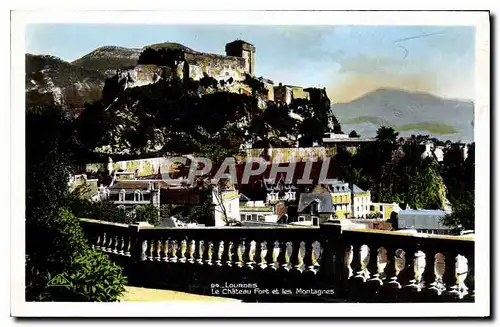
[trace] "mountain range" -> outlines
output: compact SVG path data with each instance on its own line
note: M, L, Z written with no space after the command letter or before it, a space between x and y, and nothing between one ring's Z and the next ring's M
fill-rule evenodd
M352 130L363 136L374 136L379 126L392 126L403 136L414 134L427 134L444 140L473 142L474 102L452 99L445 99L431 94L386 88L372 91L347 103L332 104L332 110L342 126L343 131L348 133ZM106 46L98 48L76 60L68 62L54 56L26 54L26 97L27 105L46 104L60 104L74 114L82 110L84 102L92 102L100 98L106 79L115 75L118 69L136 67L140 53L147 48L158 48L181 49L188 52L197 52L181 44L165 42L138 48L129 48L114 46Z
M370 92L348 103L332 104L332 111L341 124L344 132L348 133L353 130L363 136L375 136L379 126L391 126L403 136L409 136L413 134L426 134L444 140L468 142L474 142L474 105L473 101L450 99L443 98L427 93L406 91L406 90L382 88Z

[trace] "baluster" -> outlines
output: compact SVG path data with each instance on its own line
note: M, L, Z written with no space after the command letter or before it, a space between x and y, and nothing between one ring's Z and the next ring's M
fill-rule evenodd
M344 253L344 262L346 273L345 272L347 279L353 278L354 270L352 267L352 263L354 259L354 248L351 244L349 247L345 248Z
M396 253L401 250L399 249L395 251L393 248L387 248L387 262L386 267L384 272L386 276L386 282L385 286L392 289L400 289L401 285L399 281L399 275L400 269L397 260L398 255L400 255Z
M143 240L141 245L140 254L140 260L142 261L146 261L147 259L147 254L148 242L147 240Z
M124 253L125 237L122 235L121 234L118 238L117 254L122 255L124 255Z
M438 277L436 266L438 253L431 250L426 250L425 257L425 269L423 279L427 291L434 294L439 295L441 294L441 290L438 287L438 283L439 275Z
M429 270L433 271L434 278L429 285L429 291L439 296L442 292L446 290L446 286L444 285L443 278L446 264L445 263L445 258L442 253L438 253L428 258L429 261L432 261L432 266L429 266Z
M155 243L154 254L153 252L154 260L157 261L161 261L162 259L161 254L162 246L163 248L160 238L158 238Z
M194 263L196 259L195 256L196 246L196 242L193 238L193 240L189 241L189 246L188 251L189 255L188 262L192 264Z
M113 238L113 240L112 253L117 254L118 254L121 240L121 236L115 234Z
M215 243L218 244L216 254L216 262L215 262L218 267L222 266L223 257L224 253L224 242L225 241L221 240L218 242Z
M227 251L227 257L226 264L228 267L232 267L233 265L233 260L235 248L235 241L231 240L230 240L228 244Z
M383 285L382 279L383 267L381 262L383 258L382 251L386 249L380 248L376 249L376 247L372 246L373 250L377 249L373 256L370 257L368 264L367 269L371 276L371 277L368 281L371 287L375 288L376 290Z
M370 248L365 244L364 244L360 246L359 251L359 255L357 259L359 260L359 269L356 274L355 278L359 279L360 281L365 282L370 278L370 273L368 269L368 265L370 261Z
M128 235L124 237L124 255L130 257L131 255L131 237Z
M469 253L466 257L468 261L467 266L468 264L468 272L464 282L467 287L468 287L469 293L469 297L473 298L474 296L474 286L475 268L474 257L474 253L472 252L473 253Z
M169 240L168 238L164 238L162 243L161 250L161 261L164 262L168 262L169 260L168 256L169 254Z
M262 241L258 243L259 245L258 262L258 266L261 270L265 270L266 269L268 265L268 260L265 258L268 257L269 252L272 252L272 248L270 251L268 248L268 241Z
M105 244L103 244L103 251L107 252L111 252L111 248L112 236L109 232L106 232L105 235Z
M282 247L283 252L284 260L282 264L282 269L288 272L293 268L292 266L291 259L293 255L293 243L290 241L286 242L281 242L283 249Z
M213 265L213 259L214 249L214 245L212 241L209 241L208 244L207 249L207 253L205 263L210 266L211 265Z
M187 241L188 240L184 239L181 241L180 248L180 255L179 262L184 263L187 261L186 255L187 247Z
M103 238L104 237L100 234L99 234L96 239L96 242L94 248L96 250L101 250L101 245Z
M244 256L246 248L245 244L245 240L244 239L240 241L237 247L237 266L241 268L242 267L244 266Z
M455 298L461 299L468 294L469 294L467 286L465 285L465 281L467 277L468 269L468 265L467 258L464 256L459 254L456 257L454 269L455 271L455 284L449 289L449 294Z
M413 291L419 292L423 287L423 274L425 270L426 262L426 255L422 250L418 250L414 253L413 258L410 262L409 268L408 266L409 271L413 273L413 277L410 281L405 287Z
M306 250L305 242L303 241L297 241L293 242L293 250L291 258L291 262L293 266L295 272L300 273L302 273L305 269L304 256L305 258L306 252L305 254Z
M154 253L155 241L152 239L148 241L148 245L147 250L146 252L148 261L153 261L154 257Z
M256 250L256 244L255 240L251 240L249 243L248 249L247 252L247 260L246 265L248 269L253 270L256 264L255 260Z
M107 252L112 253L113 253L115 246L116 241L115 237L116 237L113 233L109 233L109 242L107 246Z
M198 265L203 265L203 256L205 251L205 247L204 240L199 240L198 243L198 249L197 253L198 257L196 261Z
M169 262L176 263L178 260L177 254L179 249L178 242L177 240L171 240L169 243L170 252L171 256L169 259Z
M268 255L269 257L270 255L270 259L271 265L270 263L269 268L275 271L280 268L280 261L279 261L284 251L281 250L280 242L276 240L277 241L270 241L269 243L271 247ZM284 254L283 257L284 259Z

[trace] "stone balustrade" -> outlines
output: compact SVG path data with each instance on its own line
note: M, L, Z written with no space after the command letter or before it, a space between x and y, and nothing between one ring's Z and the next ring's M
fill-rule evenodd
M214 294L214 285L236 289L235 285L255 285L264 295L244 293L246 299L262 301L273 300L266 290L278 288L282 296L274 297L275 301L283 301L285 295L292 297L303 297L303 301L311 301L306 292L296 290L328 290L323 297L311 296L316 300L360 302L449 302L474 300L474 239L470 236L457 237L430 235L418 236L396 232L369 230L343 230L340 225L328 222L319 227L241 227L165 228L118 224L86 219L80 219L91 248L106 252L118 264L122 265L130 281L153 287L168 287ZM228 291L219 295L238 296L237 291Z

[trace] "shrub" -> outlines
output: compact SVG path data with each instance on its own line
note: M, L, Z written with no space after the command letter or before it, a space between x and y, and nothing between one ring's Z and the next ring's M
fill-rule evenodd
M155 226L159 225L159 212L157 208L155 206L151 205L140 205L142 206L137 206L135 209L135 219L134 219L136 222L143 221L147 222L152 225Z
M65 209L59 209L59 215L42 220L32 220L27 226L28 236L28 243L26 263L26 301L116 301L124 290L126 280L122 274L121 268L112 263L106 256L90 249L87 244L77 218ZM51 286L51 282L56 276L68 282Z

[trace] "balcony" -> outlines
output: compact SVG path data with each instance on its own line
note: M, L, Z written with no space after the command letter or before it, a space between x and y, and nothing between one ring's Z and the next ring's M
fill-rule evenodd
M111 259L122 266L131 284L140 286L178 290L201 294L236 298L252 302L474 302L474 239L470 236L455 237L431 235L414 235L397 232L369 230L342 230L341 226L329 221L318 227L245 227L165 228L118 224L86 219L80 220L89 243L93 248L108 253Z

